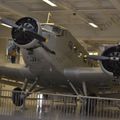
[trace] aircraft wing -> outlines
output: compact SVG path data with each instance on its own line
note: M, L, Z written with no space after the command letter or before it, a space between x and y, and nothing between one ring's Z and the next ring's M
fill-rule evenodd
M94 68L90 67L85 67L81 68L76 68L66 69L65 68L64 73L68 78L74 80L72 79L76 80L81 81L79 82L86 81L87 82L88 81L92 81L90 82L97 81L103 81L113 79L113 76L107 74L103 72L101 68L99 67Z
M28 68L23 65L6 63L7 64L0 65L0 73L1 81L0 82L5 84L14 85L18 86L19 83L17 82L24 82L25 78L33 79L32 78L33 76L32 75Z
M82 83L85 82L87 87L90 91L94 91L95 89L99 89L100 84L101 85L104 85L105 83L109 84L112 79L113 81L113 76L111 76L105 73L100 69L102 68L92 68L84 67L82 68L77 68L65 69L64 72L65 79L64 80L60 79L57 75L56 77L54 76L56 78L57 82L53 81L51 82L55 83L52 87L52 89L57 90L55 87L59 85L57 84L66 85L66 88L60 88L59 87L59 91L61 89L62 92L65 91L69 90L69 92L73 92L71 87L69 81L67 83L67 80L71 80L70 81L74 86L78 92L81 87ZM12 85L13 86L22 87L25 82L25 78L29 79L30 81L28 82L35 80L35 76L28 70L30 69L22 65L16 64L5 64L0 66L0 74L1 78L0 82L4 84ZM49 83L49 79L45 79L46 83L48 83ZM48 84L48 88L49 88L49 84ZM41 81L40 82L41 84ZM65 83L67 84L64 84Z
M79 82L80 83L85 82L89 82L93 83L113 80L113 76L111 76L103 72L100 67L98 68L82 67L84 68L77 68L65 69L64 71L65 79L66 77L65 81L68 80L72 81L75 85L75 81ZM7 64L1 65L0 66L0 77L2 78L1 82L6 84L6 83L10 84L10 80L14 81L12 82L24 82L25 78L29 79L30 80L35 79L35 77L29 70L29 68L28 68L23 65L6 63ZM59 79L57 80L60 82L57 82L62 84L63 80ZM5 79L9 79L9 82L6 82ZM18 83L15 85L17 86Z
M68 80L70 80L71 83L69 84L72 84L75 88L74 92L75 91L77 90L76 95L78 91L81 90L83 95L83 92L85 95L95 93L95 94L101 92L101 91L105 92L104 91L109 89L110 91L111 87L112 85L113 87L113 79L114 79L112 75L107 75L109 74L104 73L100 67L98 68L92 68L88 67L90 68L84 67L86 68L80 68L68 69L64 70L64 74L66 75ZM85 83L85 85L88 93L85 92L86 90L84 92L84 88L83 87Z

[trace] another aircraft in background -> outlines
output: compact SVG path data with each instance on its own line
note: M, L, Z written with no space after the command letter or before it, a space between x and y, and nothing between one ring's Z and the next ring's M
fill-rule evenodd
M23 103L23 99L27 96L29 92L41 90L48 90L54 92L61 92L65 93L68 92L74 94L82 94L86 95L95 93L95 87L99 87L96 85L102 85L103 83L107 83L111 81L115 78L119 79L120 73L120 52L119 54L120 49L119 45L111 47L107 49L103 52L102 56L88 56L86 49L82 46L80 44L72 35L68 30L62 27L50 24L40 24L36 19L29 17L25 17L20 19L15 23L12 22L6 19L0 19L1 22L8 25L12 27L12 38L16 46L20 48L25 62L25 66L21 66L16 64L6 64L0 66L0 74L1 78L10 78L8 85L11 81L11 84L16 82L22 82L23 84L22 88L16 87L13 91L13 103L17 106L21 106ZM84 55L89 57L87 58L101 60L101 67L95 68L91 67L92 61L84 59ZM16 94L14 91L26 91L25 97L19 93ZM7 83L5 80L2 82ZM18 98L17 100L14 98Z

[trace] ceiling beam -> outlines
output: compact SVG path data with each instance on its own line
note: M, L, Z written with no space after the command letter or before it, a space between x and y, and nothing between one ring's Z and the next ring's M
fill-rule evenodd
M97 44L95 43L100 44L106 44L110 43L111 44L120 42L117 40L109 40L105 39L107 40L103 39L105 40L91 40L93 41L88 40L84 40L85 43L93 44Z
M81 14L77 14L77 12L76 8L71 5L70 2L69 2L65 0L59 0L55 1L55 2L66 10L71 11L71 13L76 13L74 14L78 15L79 19L83 21L83 22L88 24L90 22L86 19L85 15Z
M94 13L104 13L102 12L107 13L112 13L110 12L115 13L117 13L117 9L80 9L76 11L81 12Z
M110 0L113 5L116 9L120 11L120 2L117 0Z
M101 6L100 5L100 1L98 0L91 0L92 3L97 7Z
M117 13L118 12L117 9L80 9L75 11L78 13L79 12L92 13L104 13L102 12L107 13ZM71 10L52 10L51 13L60 14L68 14L69 13L70 14L74 12ZM50 11L47 11L35 10L31 10L31 12L35 13L46 14Z
M24 16L24 14L23 14L20 12L19 12L10 6L5 3L6 2L0 1L0 8L7 10L7 11L12 13L15 14L19 15L20 16Z
M2 1L0 0L0 8L2 8L6 10L7 10L7 11L20 16L20 17L27 16L33 16L34 18L34 14L31 13L28 9L23 6L20 6L16 3L12 2L12 3L7 1L7 0Z
M100 37L102 36L98 36L90 37L92 36L80 37L82 36L78 37L77 38L84 41L90 41L88 42L97 41L114 41L112 42L116 41L120 42L120 37L119 36L113 37L111 37L107 36L109 37L104 36Z

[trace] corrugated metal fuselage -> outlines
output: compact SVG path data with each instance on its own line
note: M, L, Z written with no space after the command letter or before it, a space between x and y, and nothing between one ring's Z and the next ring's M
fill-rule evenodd
M58 36L54 34L48 33L43 33L44 36L47 36L48 42L44 44L56 53L55 55L47 52L41 47L36 48L32 50L30 50L22 49L23 57L26 64L29 68L32 73L36 76L39 77L40 84L43 85L47 86L50 85L57 85L68 84L67 81L68 79L64 71L67 69L69 69L77 67L87 67L91 65L84 61L84 55L87 55L87 52L78 42L71 34L71 33L64 29L62 35Z

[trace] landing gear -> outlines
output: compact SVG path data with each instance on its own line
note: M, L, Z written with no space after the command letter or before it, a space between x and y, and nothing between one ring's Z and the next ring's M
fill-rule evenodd
M87 95L87 89L86 82L82 82L83 92L86 97Z
M18 87L14 89L12 93L12 100L14 105L18 106L22 106L24 102L25 98L24 97L24 93L23 93L21 88Z
M22 89L18 87L17 86L14 90L13 88L12 96L12 100L14 105L19 107L23 105L24 105L26 97L28 97L31 93L29 92L32 92L36 85L38 80L38 78L36 78L34 82L30 87L27 92L25 92L27 88L28 80L29 79L25 79L25 81L23 85Z

